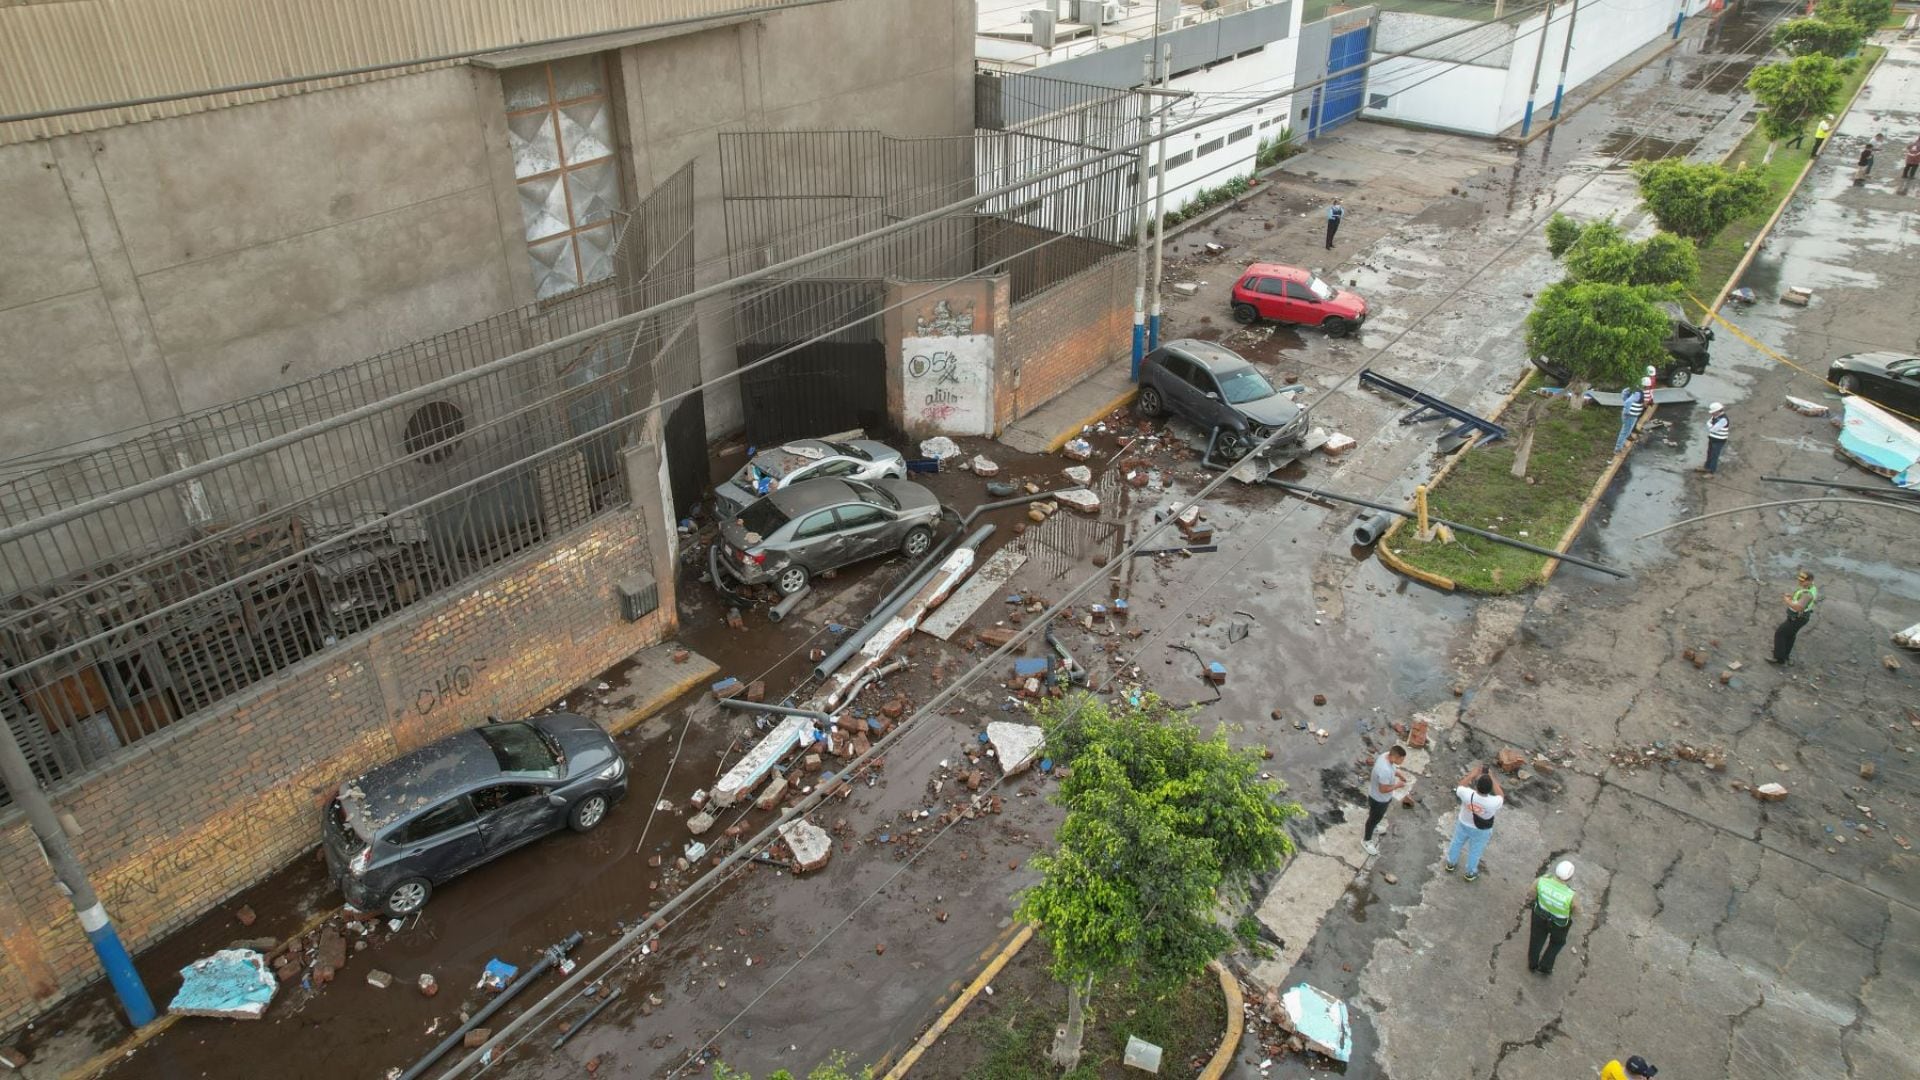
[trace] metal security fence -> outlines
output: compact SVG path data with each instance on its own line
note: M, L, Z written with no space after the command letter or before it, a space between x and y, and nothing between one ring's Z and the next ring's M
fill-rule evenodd
M0 485L5 521L28 522L93 499L110 501L64 524L34 529L0 546L7 591L0 601L0 712L46 783L81 775L142 738L186 720L251 684L475 577L515 554L627 501L619 451L639 430L632 420L671 366L698 366L680 342L691 313L682 311L463 379L444 393L407 401L396 396L690 291L693 271L691 167L658 188L623 222L617 278L425 340L276 392L217 408L87 452ZM193 480L126 498L133 486L230 453L238 458ZM305 425L338 421L303 435Z

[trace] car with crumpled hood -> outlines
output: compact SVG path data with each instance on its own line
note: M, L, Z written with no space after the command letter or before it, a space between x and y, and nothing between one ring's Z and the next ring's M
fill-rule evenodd
M456 733L403 755L340 785L322 808L322 846L331 877L353 907L399 917L421 910L437 885L562 828L585 832L597 827L628 789L627 765L614 742L597 723L573 713L555 712L516 722L492 724Z
M907 477L905 455L882 442L862 439L841 440L799 439L754 452L747 463L715 489L717 517L723 521L733 518L749 503L776 490L809 479L836 477L863 481Z

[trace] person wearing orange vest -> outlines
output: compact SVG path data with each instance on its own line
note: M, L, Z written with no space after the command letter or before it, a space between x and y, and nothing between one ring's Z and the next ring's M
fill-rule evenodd
M1574 866L1570 861L1562 860L1553 869L1552 874L1544 874L1535 881L1529 895L1531 922L1528 950L1528 969L1541 975L1551 975L1557 955L1566 942L1572 917L1579 910L1574 891L1567 883L1574 874Z

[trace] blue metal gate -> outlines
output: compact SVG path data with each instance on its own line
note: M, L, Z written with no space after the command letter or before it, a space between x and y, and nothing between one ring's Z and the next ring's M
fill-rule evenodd
M1336 35L1330 39L1327 71L1337 74L1313 91L1308 137L1318 137L1351 120L1360 113L1365 101L1366 69L1362 66L1369 60L1371 26L1364 27Z

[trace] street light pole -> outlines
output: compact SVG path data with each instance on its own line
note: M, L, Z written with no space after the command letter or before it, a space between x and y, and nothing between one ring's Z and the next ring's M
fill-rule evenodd
M1565 44L1550 119L1557 120L1561 114L1564 92L1578 12L1578 0L1572 0L1566 32Z
M1553 0L1548 0L1543 18L1532 77L1524 111L1520 138L1525 139L1530 132L1540 75L1543 64L1548 29L1552 23Z
M15 803L23 809L61 888L66 892L86 936L92 945L131 1025L137 1029L155 1020L153 1004L103 905L98 899L53 810L31 768L10 725L0 719L0 772Z
M1137 202L1135 237L1136 245L1136 266L1130 376L1132 381L1138 381L1145 352L1146 295L1148 276L1147 252L1149 241L1147 234L1148 214L1146 162L1148 153L1143 148L1135 156L1133 196ZM1143 59L1143 79L1140 96L1139 140L1145 142L1149 133L1154 65L1153 55L1150 51Z
M1150 287L1151 309L1148 324L1148 346L1149 350L1158 348L1161 322L1161 287L1163 264L1166 169L1165 117L1156 125L1159 136L1155 144L1156 160L1155 191L1153 221L1154 245L1151 288ZM1171 46L1165 46L1160 53L1160 86L1164 92L1170 79Z

